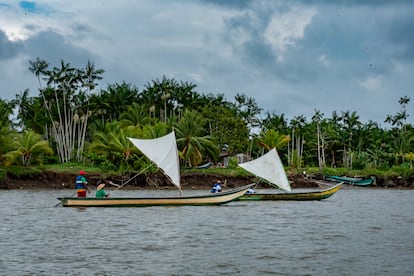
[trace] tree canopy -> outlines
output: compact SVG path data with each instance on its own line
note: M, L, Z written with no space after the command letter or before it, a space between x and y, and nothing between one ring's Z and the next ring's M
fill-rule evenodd
M114 168L135 168L142 165L143 157L132 145L126 137L159 137L175 129L182 163L187 166L196 166L205 161L219 162L220 156L243 153L256 157L276 146L285 164L296 167L303 166L361 168L367 167L380 168L413 163L414 129L407 121L408 116L407 107L411 99L407 96L398 99L402 110L395 115L387 115L383 122L390 124L390 129L381 128L377 122L362 123L357 112L348 110L335 112L329 117L317 110L311 119L299 114L289 121L283 114L263 112L254 99L238 92L233 100L226 99L223 94L199 93L195 84L164 77L149 82L141 89L125 82L110 84L105 88L98 88L98 81L103 78L104 70L96 68L89 60L84 68L76 68L62 60L58 66L51 67L47 62L38 58L30 63L29 69L39 82L38 96L31 96L28 89L22 90L12 101L0 100L0 153L2 165L10 164L18 152L23 153L21 161L25 166L52 153L60 163L72 161L105 164ZM34 158L25 155L30 146L40 142L38 157ZM15 121L10 120L15 109Z

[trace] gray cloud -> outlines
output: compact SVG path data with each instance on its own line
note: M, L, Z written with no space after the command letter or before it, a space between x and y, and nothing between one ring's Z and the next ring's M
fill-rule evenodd
M9 59L14 57L21 51L22 47L22 43L18 42L14 42L10 41L4 32L0 30L0 60L3 59Z
M265 111L273 111L286 114L288 118L301 114L310 117L317 108L329 117L333 110L339 111L344 110L357 111L363 120L371 119L381 122L387 114L394 114L399 111L398 98L409 94L414 83L412 76L413 66L413 38L410 34L413 27L414 3L409 1L276 1L270 0L236 1L166 1L164 5L153 1L134 2L120 0L118 3L89 1L82 4L46 2L47 14L39 13L14 16L12 8L0 6L7 19L0 21L0 81L5 84L0 95L11 97L18 91L27 88L36 91L35 79L28 70L28 61L39 57L56 66L61 59L77 67L83 67L89 59L105 71L103 85L125 81L141 88L150 81L164 76L195 83L200 93L223 93L230 101L236 93L245 93L256 100ZM11 38L10 34L17 34L20 27L23 35Z
M223 7L230 8L244 9L248 7L252 4L252 1L250 0L236 0L230 1L212 0L200 0L201 3L204 3L211 4Z
M396 58L402 62L411 62L414 58L414 38L413 34L414 26L414 16L413 18L414 10L411 6L411 8L406 7L408 9L400 13L396 16L388 20L382 26L384 30L386 42L391 45L391 49L389 49L389 54Z
M68 62L73 66L77 67L81 67L85 66L88 60L94 61L99 60L92 52L91 50L79 47L74 45L65 37L53 31L46 31L37 34L24 42L24 48L23 54L34 58L38 57L45 60L54 67L59 64L61 60Z

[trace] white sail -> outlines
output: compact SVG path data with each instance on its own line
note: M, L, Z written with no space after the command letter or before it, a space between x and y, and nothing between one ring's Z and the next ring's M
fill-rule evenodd
M162 137L157 138L153 139L144 139L128 138L138 149L160 168L163 172L171 181L171 182L181 190L180 179L180 172L178 154L176 140L174 131L169 134Z
M291 188L282 163L278 154L275 148L262 156L254 160L240 164L238 165L253 174L268 181L273 184L284 190L291 192Z

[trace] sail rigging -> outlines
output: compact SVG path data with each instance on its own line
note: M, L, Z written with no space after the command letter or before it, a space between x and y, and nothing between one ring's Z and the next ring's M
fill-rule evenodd
M268 181L273 184L284 190L291 192L291 187L288 180L287 176L280 158L275 148L274 148L262 156L256 159L238 165L253 174Z
M181 190L180 177L180 171L178 153L176 140L174 130L172 132L164 136L158 138L152 139L144 139L128 138L139 150L161 169L164 174L169 178L171 182Z

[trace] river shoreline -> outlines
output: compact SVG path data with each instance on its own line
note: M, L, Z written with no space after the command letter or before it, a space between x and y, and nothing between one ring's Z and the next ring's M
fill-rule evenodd
M28 175L18 177L13 175L7 175L4 179L0 180L0 189L74 189L76 174L64 173L60 173L45 171L40 174L28 176ZM105 177L98 174L91 174L87 175L90 187L93 189L101 182L106 183L108 188L117 188L117 185L124 185L122 189L175 189L175 187L169 183L166 177L159 173L147 175L132 175L128 174L115 176ZM204 172L198 173L183 173L181 176L181 185L183 190L201 190L210 189L214 182L219 179L223 182L224 188L232 188L237 187L255 182L257 179L252 176L226 176ZM288 176L290 182L293 189L312 188L324 188L331 183L333 185L337 183L324 181L324 177L321 175L306 176L298 174ZM400 177L394 177L390 179L386 179L379 177L375 177L375 183L366 188L383 188L406 189L414 189L414 179L404 179ZM259 188L270 188L265 184L260 184Z

